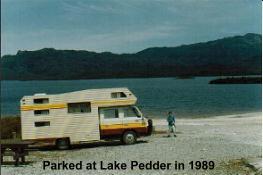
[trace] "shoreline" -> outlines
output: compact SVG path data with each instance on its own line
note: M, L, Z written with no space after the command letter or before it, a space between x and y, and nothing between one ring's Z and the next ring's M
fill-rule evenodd
M256 117L262 114L262 112L249 112L247 113L240 113L224 115L218 115L206 117L190 117L180 118L176 118L177 121L179 121L179 124L182 125L181 123L184 121L197 120L205 120L203 121L208 120L206 121L217 119L223 119L240 118L244 118L248 117L248 118L252 117ZM153 121L157 122L158 125L166 125L165 122L166 124L166 119L158 118L153 118Z
M244 76L240 77L234 77L218 78L210 81L209 84L262 84L262 76L249 77Z

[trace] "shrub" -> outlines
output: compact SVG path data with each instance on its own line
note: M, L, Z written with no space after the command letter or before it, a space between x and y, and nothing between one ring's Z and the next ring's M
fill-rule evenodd
M21 128L20 117L4 117L6 118L1 118L1 124L0 122L1 130L1 139L9 139L13 137L13 136L12 132L16 132L16 134L17 138L21 138Z

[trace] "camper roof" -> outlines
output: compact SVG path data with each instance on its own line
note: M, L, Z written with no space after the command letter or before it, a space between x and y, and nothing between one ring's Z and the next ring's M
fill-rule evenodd
M123 93L125 94L127 98L132 97L136 98L128 88L124 87L119 87L121 88L106 88L94 89L90 89L75 91L63 93L54 94L38 93L37 93L33 95L22 96L24 97L21 99L28 98L35 98L41 96L45 96L49 97L54 96L72 96L87 95L93 97L91 98L95 98L98 96L106 96L111 97L109 96L110 94L112 98L116 95L112 93ZM123 94L116 94L117 96L120 95L120 96Z

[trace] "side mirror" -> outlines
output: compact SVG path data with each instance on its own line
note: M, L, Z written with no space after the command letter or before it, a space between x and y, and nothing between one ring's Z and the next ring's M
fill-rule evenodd
M138 108L134 106L133 109L136 114L137 118L142 118L142 114Z

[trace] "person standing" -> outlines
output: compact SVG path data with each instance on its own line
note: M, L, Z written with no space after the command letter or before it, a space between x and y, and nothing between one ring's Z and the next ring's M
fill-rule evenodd
M170 112L169 110L167 119L168 125L168 130L169 128L168 133L168 137L170 137L172 132L175 138L176 137L175 128L175 117L171 111Z

